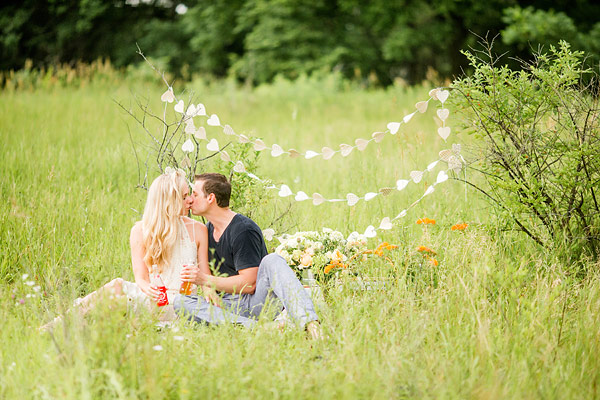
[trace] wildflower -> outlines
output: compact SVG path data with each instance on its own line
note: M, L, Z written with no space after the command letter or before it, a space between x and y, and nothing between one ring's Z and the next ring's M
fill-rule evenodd
M25 284L29 286L31 286L35 285L35 282L33 281L26 281Z
M439 263L435 258L427 256L428 259L431 265L432 264L434 266L438 266L439 264Z
M451 227L451 230L454 231L459 230L463 230L467 228L468 224L466 223L462 223L460 224L456 224Z
M300 262L300 264L305 267L311 266L313 262L312 257L310 254L306 253L301 257Z
M419 246L418 248L417 246L417 251L423 253L429 253L433 255L436 255L437 253L431 249L425 246Z
M153 345L153 350L158 351L162 351L163 349L164 348L160 345L155 345L154 347Z
M346 260L347 258L339 249L335 249L331 256L331 258L332 262L337 263L341 263L341 262Z
M436 221L433 219L428 218L424 217L426 218L421 218L416 221L417 224L422 224L426 225L428 224L435 225Z
M324 273L327 274L334 268L334 265L330 264L326 265L324 269Z
M29 276L28 274L23 274L22 276L22 280L26 280Z
M177 341L183 341L184 339L184 337L182 336L173 336L173 339Z

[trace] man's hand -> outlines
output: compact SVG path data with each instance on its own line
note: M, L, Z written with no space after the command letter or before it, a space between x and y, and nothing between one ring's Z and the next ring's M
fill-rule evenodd
M221 307L221 299L220 297L213 288L206 286L200 286L202 293L202 295L207 302L215 306L220 307Z

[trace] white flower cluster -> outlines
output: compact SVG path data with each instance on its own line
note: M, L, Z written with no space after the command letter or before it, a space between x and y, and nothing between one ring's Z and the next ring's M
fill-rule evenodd
M322 268L333 261L345 261L360 252L366 250L367 238L363 235L353 231L347 239L341 232L327 228L323 228L322 232L314 231L310 231L298 232L292 235L284 235L279 238L280 244L276 249L275 252L284 258L288 264L297 271L307 269Z

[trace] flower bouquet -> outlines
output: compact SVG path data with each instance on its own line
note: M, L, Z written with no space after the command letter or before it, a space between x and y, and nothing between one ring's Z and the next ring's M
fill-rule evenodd
M347 269L354 260L366 258L367 244L367 237L356 232L351 233L346 239L341 232L324 227L321 232L315 231L298 232L292 235L284 235L279 238L280 244L274 251L283 257L300 278L310 279L314 276L318 281L323 282L334 276L334 269Z

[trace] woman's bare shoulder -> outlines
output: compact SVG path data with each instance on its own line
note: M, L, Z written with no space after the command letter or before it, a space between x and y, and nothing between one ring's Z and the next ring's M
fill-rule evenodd
M183 217L183 221L187 226L191 226L194 231L202 233L206 233L207 232L207 228L205 224L201 222L188 217Z
M136 236L140 236L142 233L142 221L138 221L132 226L130 234L132 237Z

